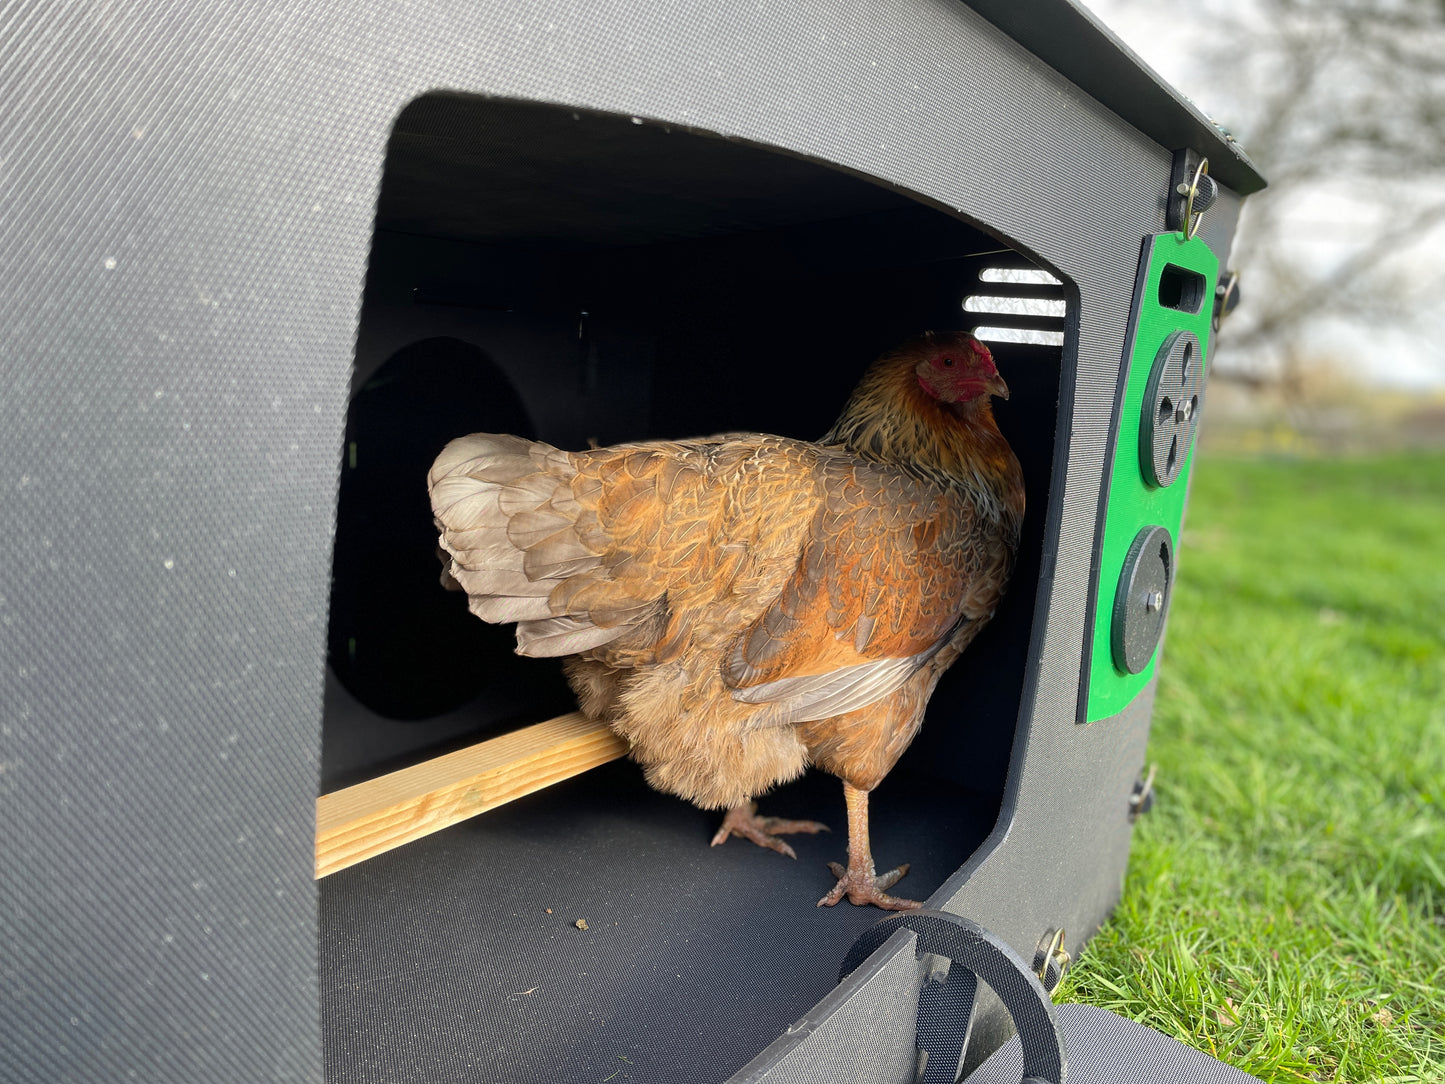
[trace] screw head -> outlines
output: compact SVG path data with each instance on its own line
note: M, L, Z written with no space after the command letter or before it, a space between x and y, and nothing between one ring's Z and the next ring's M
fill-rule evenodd
M1149 612L1158 612L1162 607L1164 597L1162 591L1154 591L1146 595L1145 602L1146 608Z

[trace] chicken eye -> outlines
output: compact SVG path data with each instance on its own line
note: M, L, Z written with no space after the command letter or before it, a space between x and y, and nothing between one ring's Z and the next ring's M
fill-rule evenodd
M942 364L946 367L953 367L954 363L954 359L947 357L942 360Z

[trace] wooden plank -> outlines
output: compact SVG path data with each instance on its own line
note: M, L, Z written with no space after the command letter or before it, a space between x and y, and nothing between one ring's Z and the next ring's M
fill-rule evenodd
M573 712L320 797L317 803L316 875L318 879L627 754L628 745L604 724Z

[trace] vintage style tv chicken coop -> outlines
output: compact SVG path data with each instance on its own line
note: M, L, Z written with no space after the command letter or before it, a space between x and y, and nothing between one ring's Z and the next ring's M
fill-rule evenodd
M768 813L831 822L834 834L796 837L797 862L740 842L708 848L717 817L650 789L611 732L579 718L556 660L518 658L509 628L486 627L440 586L425 474L446 441L471 431L511 432L565 448L746 429L816 440L878 352L923 329L976 331L1013 391L996 415L1023 468L1027 505L1013 585L992 623L941 681L920 735L873 797L873 846L881 865L911 861L905 892L986 932L969 942L1052 981L1118 901L1134 816L1147 802L1144 752L1198 414L1240 201L1264 183L1240 150L1071 0L589 4L560 0L52 5L20 1L0 15L1 460L2 464L0 800L5 819L0 1076L7 1080L304 1081L953 1081L970 1018L969 1070L1003 1044L1033 988L991 979L1010 1007L940 969L958 921L815 905L845 844L837 781L815 773L768 796Z

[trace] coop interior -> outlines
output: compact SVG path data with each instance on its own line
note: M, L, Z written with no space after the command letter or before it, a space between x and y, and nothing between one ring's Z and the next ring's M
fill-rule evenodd
M881 866L913 864L898 893L925 899L979 847L998 820L1028 664L1056 429L1066 318L1066 287L981 228L873 182L780 152L631 117L442 93L415 100L398 117L387 153L357 343L357 361L342 462L329 634L322 791L331 792L575 709L558 662L515 656L511 628L487 626L467 612L464 596L442 590L424 476L447 440L474 431L512 432L568 447L751 429L814 440L828 429L861 372L878 353L922 329L980 328L1013 392L996 413L1025 470L1029 507L1014 585L996 618L937 687L921 735L872 797L873 852ZM620 758L321 879L322 1007L329 1081L723 1080L745 1064L834 987L846 949L882 913L870 908L814 906L834 882L824 863L846 855L841 783L817 771L762 798L763 813L829 822L832 834L792 837L796 862L738 839L709 848L719 816L648 788L637 765Z

